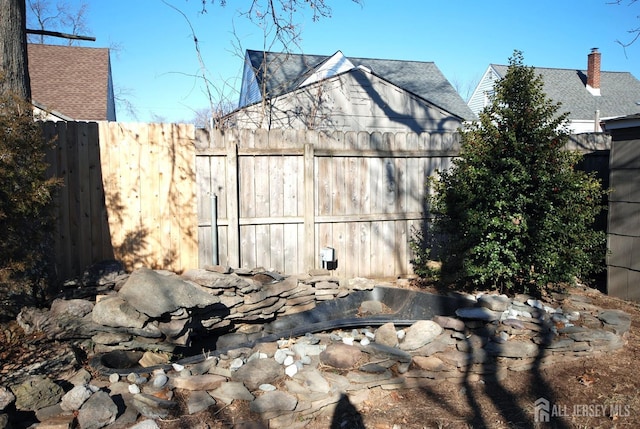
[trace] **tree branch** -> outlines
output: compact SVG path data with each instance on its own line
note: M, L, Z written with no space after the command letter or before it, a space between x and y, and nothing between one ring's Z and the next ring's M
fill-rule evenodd
M77 40L96 41L96 37L88 36L76 35L59 32L44 30L26 29L26 34L33 34L47 36L63 38Z

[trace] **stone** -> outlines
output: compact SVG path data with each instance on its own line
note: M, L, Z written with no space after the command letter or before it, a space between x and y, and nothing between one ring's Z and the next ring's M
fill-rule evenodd
M21 384L15 386L11 386L11 390L15 396L15 403L16 409L26 411L34 411L38 409L57 404L64 393L63 389L48 378L44 376L33 376Z
M10 390L3 386L0 386L0 411L4 410L8 405L14 402L16 398L15 396Z
M459 319L451 317L446 316L436 315L432 319L435 323L439 324L442 328L449 329L460 332L464 331L465 325L463 321Z
M150 367L158 365L163 365L168 363L170 359L168 354L164 353L154 352L150 351L146 351L143 355L138 362L140 366L145 367Z
M131 403L144 417L155 419L161 419L167 417L173 408L177 407L177 403L167 400L161 399L152 395L142 393L133 395Z
M217 389L207 392L213 397L226 404L230 404L235 400L240 400L253 401L255 398L245 386L240 382L234 382L233 381L222 383ZM264 386L268 386L266 384L258 386L262 391ZM273 387L273 391L276 388L271 385L268 385Z
M381 301L368 300L370 301L363 301L359 308L359 313L362 315L375 315L383 313L383 307Z
M118 413L118 408L109 395L109 394L103 391L98 391L85 401L78 413L77 417L78 423L81 429L98 429L107 426L115 421Z
M207 266L205 269L189 269L182 274L183 278L190 280L202 286L209 288L234 289L234 288L241 289L246 287L250 284L248 281L236 275L228 275L228 273L220 271L227 271L223 268L221 269L209 270Z
M297 364L293 363L286 366L285 367L285 374L290 377L296 376L295 375L298 373L299 369Z
M119 291L119 296L139 312L158 319L162 315L171 313L181 308L207 308L220 303L219 297L214 296L174 275L165 276L146 268L142 268L133 272L127 281Z
M401 350L415 350L431 342L442 333L443 328L435 322L430 320L422 320L416 322L407 329L405 337L399 346Z
M598 317L605 325L604 329L609 329L618 335L621 335L629 331L631 324L631 320L630 315L621 310L604 310L599 313Z
M295 396L289 394L281 391L274 391L270 392L266 392L250 403L250 411L258 413L264 413L278 411L293 411L295 408L298 402Z
M456 310L456 315L463 319L467 319L485 321L492 321L499 320L502 313L493 311L483 307L464 307Z
M346 369L355 367L358 362L363 358L363 353L357 347L348 345L341 343L334 343L327 346L327 348L319 355L321 363L333 367L333 368Z
M507 310L511 301L506 295L484 294L478 297L477 301L480 306L488 309L494 311L501 312Z
M97 302L94 307L91 316L94 323L101 325L113 327L120 327L143 328L147 322L149 318L135 309L119 296L110 296L102 299Z
M442 360L435 356L413 356L413 362L418 368L422 370L433 371L443 371L446 367L445 363Z
M92 390L88 387L84 385L74 387L69 391L65 394L62 397L60 405L63 410L68 411L72 411L79 410L86 400L88 400L93 394Z
M216 404L215 400L210 394L205 391L192 391L189 395L186 401L187 410L188 414L194 414L204 410Z
M388 359L394 361L405 363L411 362L411 355L405 351L399 349L394 347L385 346L384 344L372 343L362 348L365 352L376 358L376 360L383 359Z
M272 384L284 375L284 368L274 360L270 359L258 359L248 362L232 374L232 381L242 382L251 391L257 390L260 385L268 383Z
M80 299L72 299L68 300L60 299L55 299L52 303L50 309L50 317L55 318L61 317L64 315L81 318L92 312L94 305L91 301Z
M524 358L537 356L539 352L538 346L534 343L530 341L509 341L503 344L499 344L492 342L488 343L485 347L486 352L493 356L497 356L513 358Z
M170 377L171 384L176 388L194 391L195 390L212 390L217 388L224 382L226 381L225 377L213 374L203 374L203 375Z
M156 373L158 374L154 374L153 378L151 380L151 385L155 388L160 388L164 387L167 383L168 382L168 378L166 374L162 373Z
M167 340L177 343L176 339L177 340L184 336L186 334L190 334L191 330L190 326L193 326L193 321L189 318L173 318L167 322L158 322L158 328L167 338Z
M310 391L314 392L327 393L330 391L331 387L328 381L325 379L320 371L316 369L311 369L299 372L294 378L297 381L303 386Z
M66 414L72 414L62 409L59 403L53 405L45 407L35 410L35 414L36 418L40 421L47 421L55 418L58 416Z
M393 323L389 322L382 325L376 330L375 335L375 339L376 343L392 347L396 347L398 344L398 339L395 326Z
M67 381L74 386L81 385L85 385L89 383L91 379L91 375L86 369L82 368L67 378Z
M358 278L353 278L348 280L347 285L349 289L354 290L371 290L375 287L376 283L374 280L366 278L362 278L356 277Z
M318 356L326 347L325 345L319 344L297 343L292 346L292 350L298 357L303 358L306 356Z
M150 419L148 419L140 422L129 427L129 429L159 429L159 427L155 421Z
M437 355L438 358L447 363L455 366L459 368L465 367L471 363L471 358L468 353L455 350L446 350L448 351L439 352Z
M125 332L100 332L91 337L94 343L105 345L117 345L126 342L130 341L132 339L132 335Z
M488 340L486 337L478 335L470 335L463 340L457 341L456 346L457 349L464 352L467 352L471 350L476 350L482 348L486 344Z
M37 429L72 429L78 426L76 422L75 416L71 413L62 413L45 418L41 418L36 415L36 418L41 422L37 424ZM1 424L0 427L4 427Z

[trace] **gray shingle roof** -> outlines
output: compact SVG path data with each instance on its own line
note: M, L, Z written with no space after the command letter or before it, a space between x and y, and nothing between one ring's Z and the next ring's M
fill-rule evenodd
M377 59L346 57L356 66L363 66L369 69L376 75L396 85L465 120L471 119L475 117L464 101L434 63L427 62ZM267 69L267 80L265 84L266 92L269 97L277 96L288 92L296 88L310 72L331 56L280 53L246 50L253 70L258 70L258 84L263 85L263 61L266 57Z
M544 83L544 90L549 98L556 102L562 103L561 111L570 112L569 119L576 120L582 119L587 120L594 120L594 111L599 110L601 118L624 116L640 112L640 85L640 81L628 72L611 72L601 71L600 78L600 96L594 96L586 88L587 70L547 68L540 68L534 67L535 75L541 75ZM491 64L491 67L502 77L506 74L508 66Z

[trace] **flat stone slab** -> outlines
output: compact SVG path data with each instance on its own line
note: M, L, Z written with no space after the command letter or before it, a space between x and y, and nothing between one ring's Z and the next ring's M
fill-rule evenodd
M468 307L466 308L460 308L455 311L456 315L463 319L468 319L484 321L490 321L499 320L501 316L502 312L496 312L484 307Z
M219 298L210 294L175 275L162 275L153 270L142 268L133 272L119 292L119 296L138 311L152 317L157 318L165 314L172 313L181 308L204 308L220 303Z
M605 325L605 329L609 327L613 329L616 334L623 334L629 331L631 324L631 319L628 314L621 310L604 310L599 313L598 317Z

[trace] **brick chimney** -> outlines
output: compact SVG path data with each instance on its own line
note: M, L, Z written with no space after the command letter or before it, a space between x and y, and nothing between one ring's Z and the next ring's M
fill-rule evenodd
M592 48L588 56L587 81L587 90L594 95L600 95L600 76L601 58L601 54L597 48Z

